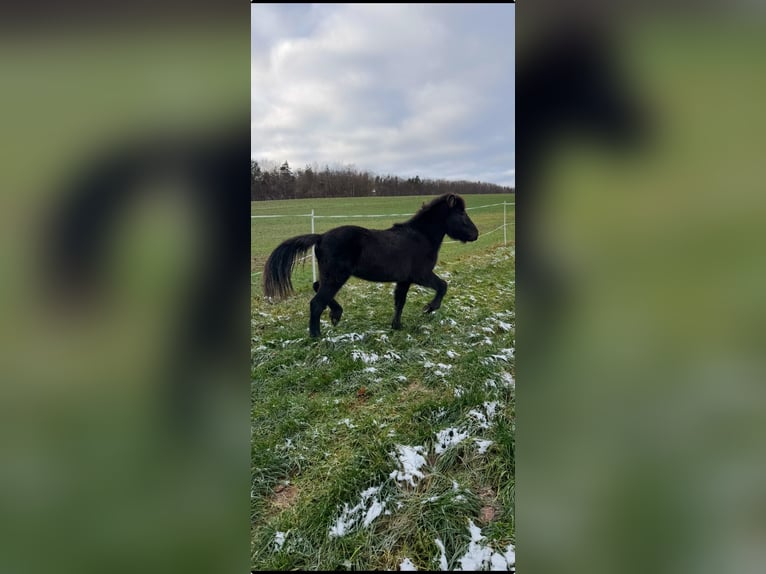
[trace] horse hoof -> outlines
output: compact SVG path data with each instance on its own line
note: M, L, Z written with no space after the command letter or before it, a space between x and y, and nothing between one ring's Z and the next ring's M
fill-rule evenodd
M335 315L331 314L330 317L332 325L335 326L340 322L342 316L341 314Z
M400 322L393 322L391 326L393 330L401 330L402 326Z
M423 312L426 313L430 313L437 309L435 308L437 307L432 307L431 304L426 304L423 309Z

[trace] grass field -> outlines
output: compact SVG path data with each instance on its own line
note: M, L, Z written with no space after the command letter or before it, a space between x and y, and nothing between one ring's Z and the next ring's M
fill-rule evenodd
M427 316L420 311L433 293L417 286L411 289L402 318L403 330L394 332L389 327L393 309L392 285L350 280L337 296L345 310L342 321L334 328L323 318L323 337L316 341L308 340L308 303L312 293L309 277L295 280L296 295L277 304L264 302L257 280L252 289L252 418L251 569L361 570L509 568L514 564L515 366L514 246L504 246L501 230L473 243L446 246L435 271L450 283L441 309ZM375 198L311 201L317 213L405 213L418 207L425 198ZM307 224L307 220L255 220L254 248L263 253ZM502 207L470 212L482 234L502 224ZM258 213L308 212L306 201L253 203ZM495 203L503 197L467 196L468 206ZM269 232L262 221L280 221Z

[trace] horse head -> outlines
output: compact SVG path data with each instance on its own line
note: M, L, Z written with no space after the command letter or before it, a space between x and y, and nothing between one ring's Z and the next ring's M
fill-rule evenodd
M478 238L478 230L473 222L468 215L465 209L465 202L461 197L455 194L448 194L443 197L448 211L445 222L446 234L453 239L463 242L474 241Z

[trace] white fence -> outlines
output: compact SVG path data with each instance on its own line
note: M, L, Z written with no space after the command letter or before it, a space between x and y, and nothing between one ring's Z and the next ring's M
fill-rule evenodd
M316 215L313 208L310 213L304 214L295 214L251 215L251 219L295 218L300 217L310 218L310 223L311 233L315 233L315 220L320 219L340 219L363 218L376 218L409 217L415 213L370 214L332 215ZM466 208L466 211L495 207L503 205L503 224L492 230L479 235L477 239L503 229L504 245L507 245L507 206L514 206L516 202L503 202ZM311 252L312 266L312 280L316 282L316 265L313 248ZM457 241L445 241L444 244L457 243ZM261 272L251 273L251 277L263 273Z

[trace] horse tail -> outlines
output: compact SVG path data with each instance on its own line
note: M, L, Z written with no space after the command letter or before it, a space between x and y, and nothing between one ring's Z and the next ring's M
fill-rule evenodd
M293 293L293 287L291 281L291 274L299 256L304 254L320 241L321 234L307 234L288 239L278 246L270 255L266 262L263 277L263 288L265 296L270 297L283 298Z

